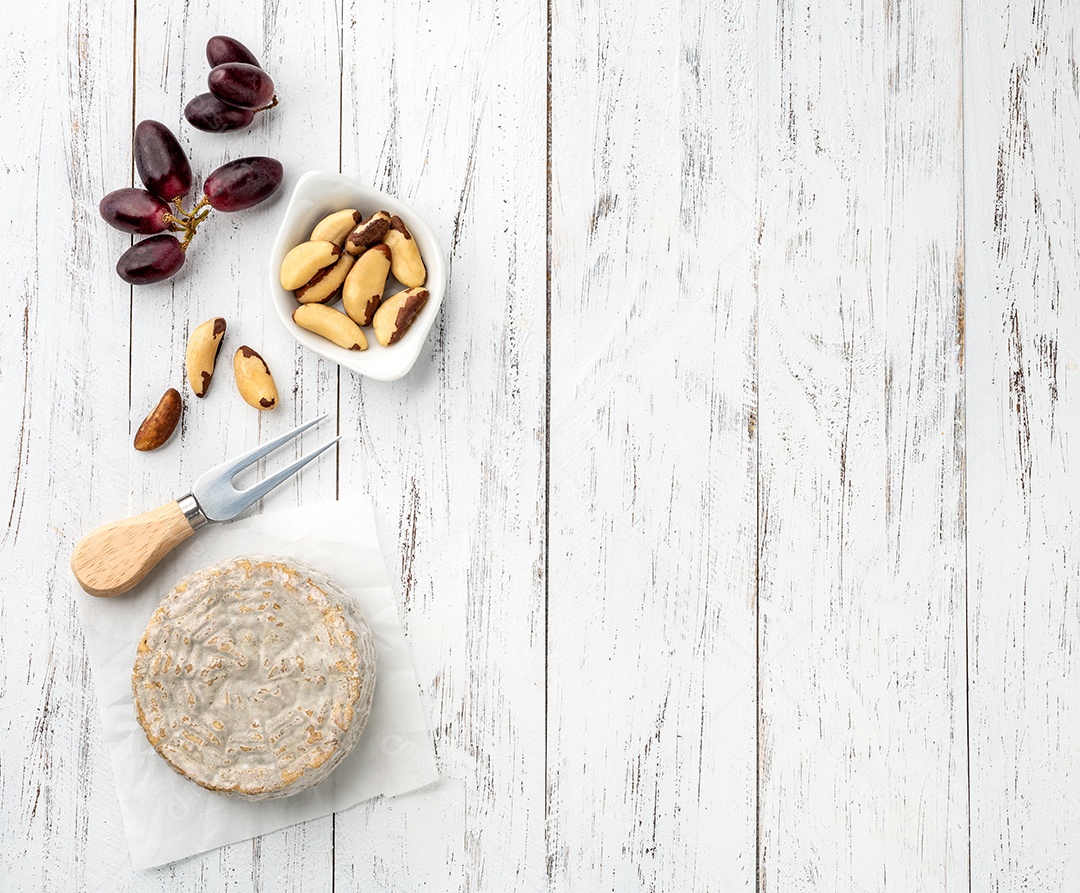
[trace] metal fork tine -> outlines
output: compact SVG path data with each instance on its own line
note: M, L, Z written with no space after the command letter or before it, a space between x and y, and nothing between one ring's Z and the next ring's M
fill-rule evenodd
M299 459L287 467L239 493L249 505L260 499L283 482L292 476L304 466L339 442L341 438L339 435L320 447Z
M226 480L230 480L241 471L274 450L295 438L304 431L316 425L327 418L329 414L324 414L293 429L236 457L230 459L206 473L204 477L208 478L220 475Z
M255 462L286 443L295 439L303 432L326 419L328 415L324 414L239 456L233 458L206 472L196 481L192 491L202 517L209 520L222 521L233 519L267 493L338 441L338 437L279 472L245 490L238 490L232 482L236 475Z

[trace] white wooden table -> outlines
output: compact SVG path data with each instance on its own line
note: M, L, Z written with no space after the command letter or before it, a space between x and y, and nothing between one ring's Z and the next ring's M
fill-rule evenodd
M245 4L151 0L8 3L0 27L0 216L0 515L0 886L7 891L484 891L1064 891L1080 884L1080 523L1080 256L1077 249L1080 136L1080 10L1068 0L710 0L498 2L494 0L299 0ZM270 509L362 490L372 493L444 775L442 784L143 873L131 870L66 564L72 545L90 525L173 498L204 468L324 410L337 418L341 450L266 502ZM305 169L339 170L412 202L439 232L451 261L451 292L415 370L393 385L360 379L296 348L270 310L264 261L285 202L207 222L174 282L131 290L112 271L128 240L98 219L98 198L132 181L131 130L144 117L176 127L201 177L228 158L269 153L286 164L287 191ZM182 432L158 454L132 451L133 430L166 386L182 387L184 339L190 326L215 314L271 361L285 400L264 417L242 405L226 375L203 403L188 399ZM204 88L206 38L228 32L251 44L275 78L282 104L242 134L207 136L181 121L184 103Z

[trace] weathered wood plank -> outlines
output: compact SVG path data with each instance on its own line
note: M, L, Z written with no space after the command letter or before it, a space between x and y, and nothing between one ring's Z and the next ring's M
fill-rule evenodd
M1058 890L1072 887L1080 870L1080 839L1076 834L1080 805L1080 730L1078 709L1080 625L1078 527L1080 469L1076 452L1080 439L1080 340L1078 232L1080 90L1077 79L1078 40L1075 4L1058 0L965 4L965 78L968 406L969 553L972 891Z
M845 3L813 8L786 0L761 21L760 118L761 260L759 295L760 468L761 872L762 890L963 890L967 885L964 693L964 556L961 316L962 165L959 2Z
M96 202L115 181L128 182L133 23L131 5L75 2L44 11L26 6L6 9L0 41L4 63L0 119L3 243L0 266L10 291L0 310L0 448L3 526L0 530L0 739L0 859L4 890L100 889L103 863L121 863L126 849L107 843L98 850L89 845L90 829L116 814L113 778L100 736L100 723L74 606L67 558L91 511L118 498L126 506L128 438L127 421L128 304L94 288L112 274L114 259L103 243Z
M759 805L761 889L966 889L965 632L970 640L972 890L1062 889L1076 872L1077 758L1074 577L1070 378L1078 368L1073 145L1080 117L1071 8L1064 2L966 4L967 314L961 317L959 0L804 8L790 2L640 6L553 3L552 356L550 630L544 627L544 5L345 4L345 92L337 65L342 14L329 0L248 9L142 0L134 3L18 7L3 33L4 243L0 267L22 298L0 309L0 575L34 599L0 598L0 844L6 889L411 889L562 888L748 889L755 885L755 807ZM263 299L263 258L282 205L210 221L176 284L132 293L111 272L128 239L103 227L94 210L102 193L130 181L132 68L138 113L176 125L200 175L241 153L281 156L292 182L307 167L337 167L342 126L344 170L414 201L445 239L455 278L429 349L404 383L341 381L342 475L326 462L274 497L277 505L331 496L339 486L373 491L387 552L400 555L401 599L447 778L441 785L143 875L131 872L66 574L69 546L94 521L166 498L208 464L339 402L337 371L294 349ZM227 368L171 446L151 457L131 453L132 431L166 386L180 384L187 327L220 312L232 325L222 361L243 341L272 357L288 401L280 413L256 419L234 394ZM283 105L243 135L204 136L180 124L183 104L204 86L204 38L222 30L248 39L280 82ZM969 626L964 630L964 381L968 402ZM755 750L755 562L760 562L760 755ZM544 767L544 632L551 638L548 761ZM73 238L59 252L57 221L71 213ZM754 512L760 431L761 506Z
M548 796L552 889L754 890L755 883L755 376L755 242L754 73L756 3L717 4L689 0L650 5L552 3L552 192Z
M337 889L538 890L544 886L544 669L543 556L545 355L545 9L542 3L517 4L488 0L463 5L381 1L345 4L342 171L410 202L432 224L450 258L451 285L427 345L407 378L384 384L341 373L342 490L367 489L373 498L384 550L400 574L397 595L435 737L442 781L428 791L371 803L336 817Z
M214 212L192 242L182 274L171 282L134 289L132 323L131 412L132 431L167 386L176 386L185 396L185 415L179 436L162 450L134 458L131 476L131 510L182 492L202 470L321 413L334 411L337 394L337 369L300 350L278 322L267 291L267 256L293 183L305 171L337 156L339 148L339 11L333 0L309 0L290 4L287 15L275 2L250 8L197 1L178 6L165 0L138 0L135 119L156 118L172 128L188 152L195 176L192 197L200 197L204 178L221 163L248 155L269 155L282 161L287 175L279 199L233 215ZM241 877L260 890L326 890L332 883L332 818L328 817L177 863L146 875L155 884L165 877L171 889L210 891ZM281 105L258 116L249 129L229 134L206 134L192 128L183 117L184 104L207 87L206 40L218 32L233 35L249 46L274 79ZM228 324L217 375L205 399L193 397L184 379L184 351L189 330L212 316L224 316ZM231 356L242 343L262 353L275 377L281 400L276 410L262 414L244 404L234 385ZM335 498L336 464L331 456L313 465L273 493L255 511ZM262 469L279 467L334 434L331 422L264 463ZM317 22L318 28L294 28L293 21Z

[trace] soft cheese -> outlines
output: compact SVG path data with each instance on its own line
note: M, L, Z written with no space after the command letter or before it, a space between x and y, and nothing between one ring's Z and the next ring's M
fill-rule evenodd
M138 718L152 746L177 772L207 789L238 798L257 800L292 795L320 783L356 745L369 716L374 689L376 664L372 631L352 598L324 573L289 559L255 556L229 560L184 577L155 610L139 645L133 673L134 700Z

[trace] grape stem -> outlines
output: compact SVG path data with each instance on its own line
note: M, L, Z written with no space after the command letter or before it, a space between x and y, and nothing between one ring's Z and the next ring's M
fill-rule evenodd
M268 104L262 107L255 110L255 113L266 111L275 107L280 103L276 94L272 97L272 101Z
M180 247L185 251L197 232L199 225L205 221L210 214L212 208L204 208L210 201L205 194L197 203L193 205L190 211L186 211L183 206L183 196L178 196L173 199L172 203L177 209L179 216L164 214L165 221L173 225L174 229L183 230L184 234Z

